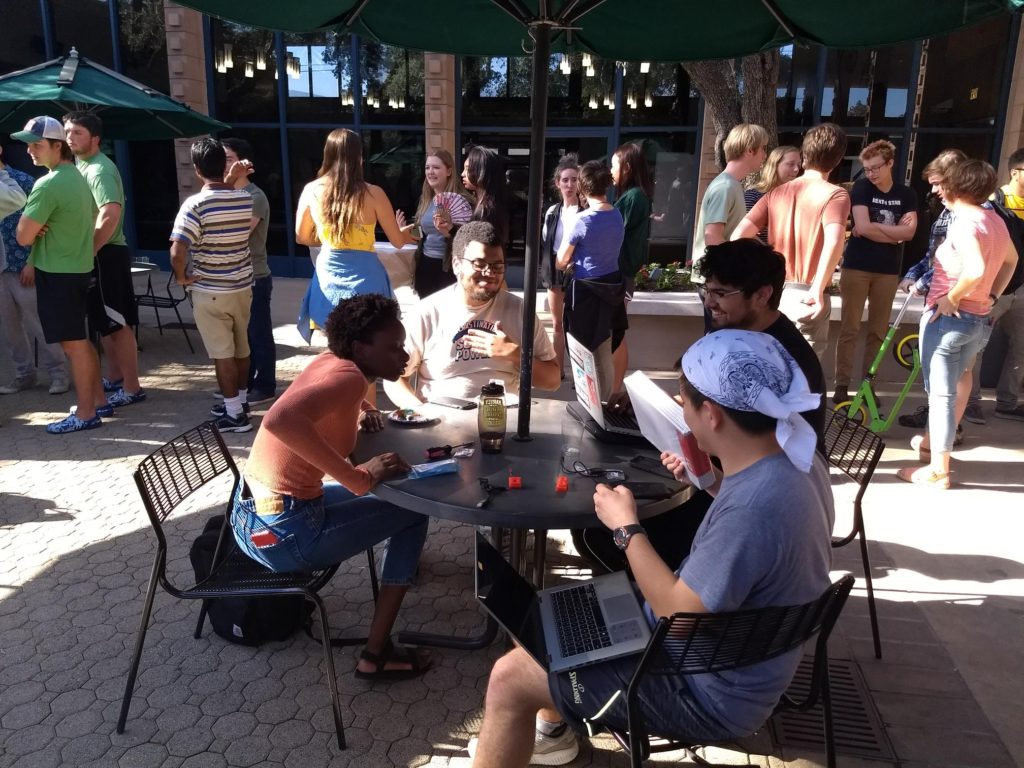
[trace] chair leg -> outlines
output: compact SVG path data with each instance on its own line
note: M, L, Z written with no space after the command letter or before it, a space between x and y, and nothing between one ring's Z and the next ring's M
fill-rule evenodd
M834 740L834 728L830 686L830 679L827 652L823 661L825 667L824 672L821 676L821 696L823 711L824 734L826 746L827 768L836 768L836 754Z
M158 574L159 558L154 564L145 601L139 629L128 674L120 712L115 731L119 734L124 733L125 726L140 662L158 582Z
M177 317L179 325L182 330L191 353L194 354L195 351L192 344L186 328L182 319L179 311L175 304L173 308Z
M204 625L208 610L208 600L203 600L201 603L201 608L194 634L194 639L199 639L201 638Z
M861 524L859 536L863 570L865 578L869 613L876 659L882 659L882 654L873 585L865 533Z
M346 750L346 744L341 713L341 704L334 662L330 630L325 606L319 595L309 590L305 596L314 602L320 619L322 636L324 640L322 643L330 692L332 699L332 705L339 749Z
M379 594L379 583L376 568L374 551L372 547L370 547L366 550L371 583L372 596L375 604L377 603Z

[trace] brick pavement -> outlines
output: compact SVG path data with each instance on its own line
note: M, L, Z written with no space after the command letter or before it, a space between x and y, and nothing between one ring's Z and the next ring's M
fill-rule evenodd
M355 650L336 652L349 750L337 751L320 647L304 636L254 649L228 645L207 630L201 640L192 639L197 606L158 594L126 734L113 731L155 545L130 475L138 461L153 448L206 417L215 383L203 353L190 356L179 331L145 327L142 361L149 401L120 410L101 430L64 437L46 435L41 427L70 403L69 396L48 396L42 388L0 399L0 733L0 766L118 766L148 768L219 766L469 766L464 746L478 725L488 671L501 647L475 652L434 651L434 668L420 680L372 686L351 676ZM1021 562L964 548L964 555L928 556L928 533L903 538L891 520L899 513L928 515L946 524L950 511L909 487L886 479L908 452L891 449L867 499L868 532L886 543L871 550L880 597L885 660L873 660L864 596L856 591L841 621L832 655L857 659L903 766L1015 766L1004 722L1019 718L1019 706L1006 698L1005 681L970 646L971 631L983 633L995 659L1014 652L971 623L972 610L1000 626L1016 627L1019 650L1020 590L1005 582L1022 579ZM418 580L399 619L399 628L469 632L481 619L470 594L471 528L434 521ZM345 563L325 592L334 631L360 631L371 613L365 561L357 557ZM199 494L193 507L171 527L180 545L171 555L170 572L188 576L187 544L224 497L222 493ZM766 766L824 764L821 755L777 750L764 737L752 743L766 755L715 751L717 760ZM277 330L283 380L288 381L314 351L299 347L294 332L283 325ZM620 766L628 763L608 738L585 747L573 765ZM998 475L1020 492L1020 454L1011 449L997 456L1008 466ZM226 436L237 462L242 465L254 433ZM837 552L836 567L860 573L859 559L851 548ZM556 573L580 565L573 557L551 550ZM836 505L844 515L851 488L839 486ZM880 765L876 762L840 757L840 766ZM923 573L936 583L924 587L907 574ZM986 572L990 595L977 593ZM966 625L960 634L946 630L954 621ZM1020 432L1002 440L1013 448ZM975 521L982 522L984 511L972 508Z

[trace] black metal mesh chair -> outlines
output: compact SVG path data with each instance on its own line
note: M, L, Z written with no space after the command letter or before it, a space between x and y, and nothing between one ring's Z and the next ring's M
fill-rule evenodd
M862 499L885 447L884 443L878 435L840 412L832 411L826 426L824 441L829 465L841 471L859 486L854 501L854 513L852 530L844 537L833 537L832 548L842 547L859 537L860 550L865 581L871 627L876 658L881 659L882 654L871 571L862 508Z
M177 306L188 299L185 289L180 289L180 295L176 295L172 289L174 277L173 272L169 275L165 290L166 295L162 296L155 293L152 283L152 275L147 275L147 288L145 292L135 295L137 307L150 307L154 309L159 333L163 336L163 330L160 318L160 309L169 309L173 310L177 318L179 326L182 331L191 352L195 351ZM139 343L139 324L136 322L136 342Z
M308 573L276 573L254 561L238 548L230 531L229 518L233 497L242 479L213 421L209 421L185 432L158 449L141 462L134 475L135 480L157 539L157 548L136 643L128 674L116 732L124 732L157 586L177 598L204 601L193 637L201 637L206 611L206 601L231 597L283 597L300 595L315 604L319 617L322 642L339 748L345 749L345 742L339 694L331 645L351 645L365 642L365 638L331 639L325 606L318 592L337 571L338 565ZM179 587L171 582L166 571L168 546L163 524L186 498L225 472L231 472L233 482L214 558L214 567L208 578L193 586ZM376 599L377 585L373 552L371 548L368 553L373 594Z
M638 703L639 686L646 675L667 675L674 676L713 673L736 669L768 660L800 647L817 635L810 685L805 693L797 699L789 690L776 707L776 712L790 709L807 710L821 702L824 712L824 731L829 768L836 766L828 672L827 641L853 585L855 577L847 575L832 585L818 598L806 604L717 614L679 613L660 619L635 669L626 692L628 733L612 731L612 735L628 753L633 767L638 768L650 753L683 749L699 765L711 765L693 751L699 747L674 734L648 734Z

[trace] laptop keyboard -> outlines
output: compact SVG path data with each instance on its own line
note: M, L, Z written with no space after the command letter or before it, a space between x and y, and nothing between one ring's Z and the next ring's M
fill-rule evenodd
M574 588L550 593L555 618L560 651L563 657L569 657L602 648L609 647L612 643L601 612L595 588L592 584L585 584Z
M605 422L608 425L623 429L635 430L639 430L638 423L634 415L615 412L609 410L607 406L603 405L602 410Z

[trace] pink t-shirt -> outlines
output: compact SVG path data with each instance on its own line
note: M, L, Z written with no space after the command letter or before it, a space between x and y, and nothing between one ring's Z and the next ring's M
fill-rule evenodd
M985 266L982 278L960 302L959 309L972 314L985 315L991 311L990 295L995 278L1004 263L1007 251L1013 247L1006 225L995 212L988 208L974 207L956 211L948 229L945 241L935 251L934 274L926 301L928 307L933 306L955 286L963 270L963 247L974 240L980 249Z

